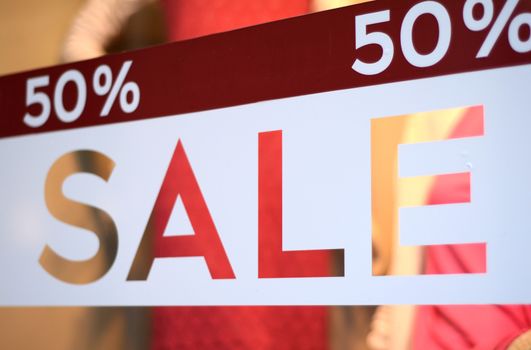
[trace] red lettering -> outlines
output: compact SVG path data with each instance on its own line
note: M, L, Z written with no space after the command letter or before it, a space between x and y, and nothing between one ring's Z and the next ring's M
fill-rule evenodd
M344 249L324 250L310 250L284 251L282 245L282 130L268 132L259 133L259 169L258 174L259 218L258 228L259 242L259 278L311 277L344 276L343 268L332 270L330 262L333 253L338 261L338 265L344 267Z
M211 216L181 142L179 140L175 150L156 201L147 226L127 279L132 280L146 280L155 258L192 257L203 256L213 279L233 279L235 276ZM167 237L163 236L178 195L180 196L194 231L194 235L184 236L173 236ZM152 238L158 240L154 250L152 247Z

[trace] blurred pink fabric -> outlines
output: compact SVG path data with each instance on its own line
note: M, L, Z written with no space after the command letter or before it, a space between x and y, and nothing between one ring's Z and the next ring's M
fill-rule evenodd
M447 349L457 350L466 349L487 350L494 349L506 349L515 338L531 328L531 305L474 305L452 306L440 305L442 306L419 306L413 332L413 349L418 350L428 349L432 350ZM431 246L426 248L425 257L426 261L425 274L482 272L486 271L486 252L484 244L473 244L469 245L451 245ZM448 203L466 201L469 196L468 185L459 182L459 177L441 177L436 179L427 203ZM472 113L466 113L453 132L452 137L456 138L460 135L469 135L481 127L480 118Z
M162 0L168 26L168 33L170 41L188 39L214 33L226 31L304 14L310 12L311 0L264 0L260 1L240 0Z

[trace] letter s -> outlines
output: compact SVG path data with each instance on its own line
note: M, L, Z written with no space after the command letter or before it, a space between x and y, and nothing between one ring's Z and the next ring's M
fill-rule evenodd
M78 261L65 258L54 251L50 246L46 245L40 257L39 262L44 269L53 276L65 282L75 284L87 284L95 281L104 276L110 269L116 257L118 245L118 235L116 226L110 215L101 209L66 198L63 193L62 188L65 179L73 174L81 172L93 174L107 181L112 173L115 163L104 154L89 150L80 150L65 154L55 161L47 175L45 186L45 201L50 214L60 221L81 228L91 231L96 235L99 241L99 248L96 254L90 259Z

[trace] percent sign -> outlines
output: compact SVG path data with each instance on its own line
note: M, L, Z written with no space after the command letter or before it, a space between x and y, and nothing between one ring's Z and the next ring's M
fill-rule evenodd
M526 53L531 51L531 35L525 40L520 39L520 30L526 25L531 32L531 13L523 13L519 14L509 23L509 19L513 14L520 0L507 0L504 5L501 11L497 17L481 47L477 54L476 58L481 58L488 57L501 34L504 28L509 24L508 32L508 38L511 48L518 53ZM466 0L463 10L463 16L466 27L473 31L481 31L487 28L492 22L494 18L494 8L492 0ZM476 5L482 6L483 12L481 18L475 18L473 12Z
M106 65L99 66L94 73L93 78L93 88L95 93L100 96L107 95L105 103L100 113L100 116L107 117L119 93L119 103L123 112L127 113L131 113L138 107L140 100L140 92L138 84L130 81L124 84L127 74L132 64L132 61L126 61L123 64L114 83L111 68ZM128 102L128 94L131 94L131 100Z

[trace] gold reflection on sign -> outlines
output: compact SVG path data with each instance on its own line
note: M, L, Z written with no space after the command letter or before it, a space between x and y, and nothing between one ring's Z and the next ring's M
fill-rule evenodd
M47 245L40 256L39 262L44 269L53 276L65 282L76 284L85 284L93 282L105 275L112 265L116 257L118 245L118 235L116 226L109 214L98 208L65 197L62 190L63 183L69 176L78 173L89 173L108 181L114 167L114 162L102 153L88 150L82 150L64 154L53 164L48 173L45 185L45 201L50 214L58 220L70 225L90 231L96 235L100 245L98 251L92 258L85 260L71 260L64 257Z

